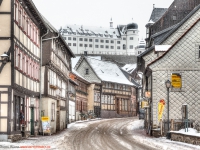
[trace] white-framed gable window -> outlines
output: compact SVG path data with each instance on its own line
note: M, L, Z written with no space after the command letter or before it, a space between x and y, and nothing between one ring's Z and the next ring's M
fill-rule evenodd
M89 75L89 69L87 67L85 70L85 74L88 75Z

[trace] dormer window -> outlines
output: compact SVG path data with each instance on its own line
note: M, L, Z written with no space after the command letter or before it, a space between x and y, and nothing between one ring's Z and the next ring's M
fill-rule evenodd
M88 75L89 75L89 69L87 67L85 70L85 74Z

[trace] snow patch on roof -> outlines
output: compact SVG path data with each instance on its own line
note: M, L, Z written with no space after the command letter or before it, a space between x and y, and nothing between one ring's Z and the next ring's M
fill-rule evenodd
M67 34L73 34L89 36L94 37L98 36L103 37L111 38L115 38L115 39L119 37L120 35L117 28L101 27L88 26L67 24L67 25L63 27L62 32L62 33Z
M172 45L155 45L155 51L167 51L171 46Z
M107 61L103 61L89 57L86 57L87 60L92 67L93 69L101 80L109 82L113 82L122 84L131 85L135 85L129 81L124 75L120 69L117 65L111 62Z
M127 64L121 68L123 69L123 70L129 73L133 73L131 72L136 69L137 65L138 64Z

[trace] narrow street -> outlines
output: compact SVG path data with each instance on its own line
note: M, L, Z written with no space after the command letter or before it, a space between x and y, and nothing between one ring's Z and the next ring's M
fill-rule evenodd
M169 140L165 137L155 138L151 136L148 136L143 128L143 120L138 120L137 116L132 118L118 118L110 119L96 119L88 121L81 121L69 124L68 129L66 129L50 136L47 135L43 136L40 135L36 137L30 137L27 139L12 143L6 142L0 143L0 149L4 150L8 147L12 148L15 147L21 148L24 147L34 149L32 148L44 147L40 150L48 149L46 150L181 150L200 150L200 146L179 142Z
M144 145L139 143L132 138L133 131L128 130L127 125L134 121L136 119L132 118L133 119L127 118L128 119L124 118L125 119L109 119L95 122L84 128L82 128L72 127L69 132L69 135L65 137L64 141L67 143L59 145L59 149L63 149L82 150L133 150L145 150L149 149L153 150L155 148L148 147Z

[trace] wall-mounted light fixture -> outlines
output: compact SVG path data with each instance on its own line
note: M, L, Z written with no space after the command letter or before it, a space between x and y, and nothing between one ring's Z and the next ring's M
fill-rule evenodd
M10 61L9 58L9 53L8 52L4 52L4 54L0 55L1 59L0 62L2 62L0 68L0 74L3 68L6 64L6 63Z
M7 53L5 52L3 52L5 53L0 56L1 58L0 62L4 63L4 64L8 62L9 61L9 57Z

